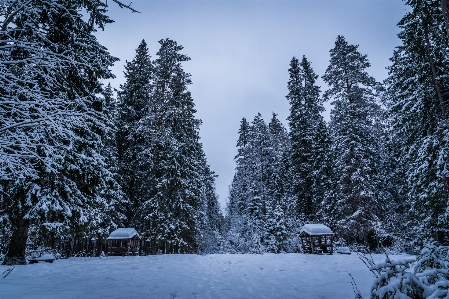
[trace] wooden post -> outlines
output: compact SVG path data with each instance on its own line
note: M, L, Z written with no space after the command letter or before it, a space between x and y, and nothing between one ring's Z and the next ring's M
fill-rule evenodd
M333 240L334 242L334 237L335 236L331 235L331 255L334 251L334 243Z

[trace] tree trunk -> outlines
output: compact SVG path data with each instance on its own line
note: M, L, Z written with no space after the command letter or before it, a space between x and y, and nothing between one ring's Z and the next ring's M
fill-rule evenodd
M20 217L13 223L14 227L7 253L2 264L3 265L25 265L27 262L25 256L26 244L28 236L28 229L29 225L28 220L22 218L24 217Z

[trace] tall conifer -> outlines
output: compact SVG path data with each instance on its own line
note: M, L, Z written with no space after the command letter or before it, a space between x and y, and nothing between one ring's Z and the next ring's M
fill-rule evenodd
M287 251L285 244L287 237L287 227L284 214L288 209L290 184L288 176L289 160L289 145L288 134L274 113L272 119L268 126L259 113L254 119L252 123L248 123L243 117L239 131L239 138L237 143L238 151L236 158L236 172L230 188L227 216L228 222L227 234L228 250L232 252L248 253L277 252Z
M3 264L25 264L25 250L29 225L50 222L64 223L75 234L83 228L87 231L96 227L103 221L109 202L104 195L115 182L107 168L102 154L103 140L107 127L97 95L102 93L101 79L113 78L109 68L117 59L111 56L104 47L100 45L93 34L97 27L102 28L111 21L105 14L105 5L99 1L65 1L42 0L38 1L6 1L2 2L0 34L2 41L8 40L8 45L0 50L0 110L2 114L0 125L2 129L0 145L0 171L3 194L0 202L3 212L2 218L10 221L12 229L11 241ZM90 16L87 20L79 13L85 9Z
M444 235L448 235L448 214L447 205L449 197L449 124L449 92L449 56L447 50L449 42L445 26L444 15L441 10L440 1L434 0L410 0L406 2L411 9L398 24L401 30L398 36L402 41L402 45L396 49L391 60L393 65L389 67L389 77L386 81L387 85L386 101L389 108L393 130L392 138L400 147L399 163L402 167L401 171L404 175L403 181L407 182L407 191L408 204L413 212L408 219L415 220L415 227L416 237L422 238L431 236L444 241Z
M324 194L326 178L325 156L328 149L328 139L326 125L321 114L324 110L320 94L320 89L315 83L318 76L314 72L309 61L304 56L300 63L295 57L291 60L289 72L290 78L288 85L289 93L287 97L291 106L288 119L290 128L292 174L293 178L293 196L296 200L297 210L302 216L305 221L312 221L317 220L318 205L322 200Z
M190 74L184 72L181 63L190 60L188 56L178 53L184 48L171 39L159 40L161 46L157 54L157 58L154 63L154 79L152 96L150 106L150 112L147 117L147 121L152 129L152 145L151 145L154 181L151 194L145 203L145 210L146 218L149 222L149 228L152 251L161 250L167 253L182 253L197 252L199 244L200 224L198 211L201 211L201 188L204 183L200 172L204 171L202 146L199 142L199 126L202 122L194 117L195 110L193 100L190 92L187 88L191 83Z
M143 39L136 51L136 56L132 61L126 63L124 73L126 81L121 87L121 89L118 93L118 112L116 137L118 169L118 173L120 177L120 182L128 203L124 208L125 218L123 224L127 227L134 227L143 233L146 229L142 217L142 206L148 195L148 189L152 187L152 183L154 179L152 176L152 156L148 149L151 145L152 136L149 128L144 121L146 116L149 112L149 106L151 93L153 70L151 61L146 42Z
M358 46L348 44L343 36L338 36L334 48L330 50L330 63L322 79L329 85L329 89L324 93L325 100L333 100L334 108L331 112L330 133L332 143L330 153L332 161L332 184L328 190L325 203L327 214L335 226L336 232L348 242L362 243L374 247L376 243L374 238L379 231L380 217L382 213L382 198L378 197L382 180L379 173L382 163L375 123L375 116L379 108L375 100L375 93L376 81L364 70L370 66L366 55L362 55L357 51Z

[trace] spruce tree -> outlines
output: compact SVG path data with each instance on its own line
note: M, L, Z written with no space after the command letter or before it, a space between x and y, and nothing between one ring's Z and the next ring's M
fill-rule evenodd
M280 252L286 251L285 242L288 233L285 221L284 211L288 210L289 194L290 189L288 175L289 140L286 130L274 114L268 127L259 113L254 119L252 123L248 123L245 118L242 119L237 143L238 153L235 158L236 164L236 172L231 185L227 213L228 225L226 234L229 252L247 253Z
M102 154L103 138L107 129L97 95L103 90L100 80L114 77L108 68L117 60L98 42L93 34L97 27L102 28L111 21L105 14L105 5L98 1L65 1L42 0L38 1L5 1L2 6L1 33L2 41L8 40L8 45L0 50L0 108L1 114L0 168L2 191L1 205L3 212L2 218L7 218L11 225L12 235L4 264L26 264L25 251L29 225L47 222L62 223L71 229L74 235L81 227L95 229L103 221L110 202L105 194L115 185L113 176L107 168ZM85 9L90 17L86 20L79 11Z
M190 60L188 56L178 53L184 48L171 39L159 40L161 46L157 54L157 58L154 63L154 79L150 105L150 112L146 119L152 131L152 142L151 151L153 167L153 186L151 194L144 205L146 218L149 222L149 229L152 253L161 250L166 253L189 253L198 251L200 229L199 214L201 202L201 195L200 191L203 184L201 173L204 169L202 162L203 156L202 146L199 142L199 126L201 121L194 117L195 110L193 100L190 92L187 88L191 82L190 75L183 70L181 63Z
M246 243L245 238L244 231L246 227L246 223L245 208L247 204L247 199L249 195L250 177L250 171L248 168L247 162L249 157L249 137L250 123L244 118L240 121L239 136L237 143L237 154L234 159L236 163L236 169L234 177L229 189L229 196L227 206L227 225L226 229L227 251L233 253L243 253L247 251L244 244Z
M375 122L376 112L380 109L376 103L375 93L376 81L364 70L370 66L366 55L362 55L357 51L358 46L348 44L343 36L338 36L334 48L330 50L330 63L322 79L330 86L323 96L327 100L332 100L334 107L331 112L330 133L331 140L330 155L333 162L332 167L332 184L327 192L324 204L326 213L339 236L344 238L348 243L359 243L375 247L376 243L375 238L379 231L380 217L382 213L382 199L377 191L382 188L382 179L379 173L382 163Z
M236 174L230 191L231 195L230 201L231 207L235 209L236 215L230 215L231 219L234 223L232 228L237 229L231 233L236 240L231 240L231 242L240 242L236 245L240 252L247 253L260 253L264 252L264 245L263 238L265 234L265 221L267 217L267 205L270 201L268 194L268 172L270 160L270 153L269 152L271 141L268 128L261 115L259 113L254 119L252 123L248 124L245 119L242 119L239 139L237 145L240 146L236 160L237 165Z
M290 142L287 131L274 112L272 118L268 125L270 140L271 138L271 145L268 149L268 156L269 162L267 166L267 214L265 224L265 231L264 242L267 251L276 253L288 251L285 245L285 241L288 237L289 228L286 224L285 218L289 215L289 206L291 203L291 181L289 169L290 169Z
M275 113L274 112L272 118L268 126L271 142L271 146L269 149L269 160L267 172L268 179L267 182L267 191L268 195L271 199L270 205L273 205L273 201L284 205L285 200L290 196L291 186L291 179L289 176L290 163L289 159L291 147L288 133L283 124L280 122Z
M112 229L118 226L123 226L124 221L126 218L125 213L128 202L126 197L122 191L121 187L118 182L120 183L119 168L116 138L117 128L116 124L117 116L117 104L112 87L109 83L101 94L104 96L99 98L99 103L106 126L106 127L103 137L103 148L100 154L104 157L106 167L110 173L115 182L110 181L110 186L103 191L104 196L108 199L108 205L105 213L107 217L107 221L104 221L98 224L103 228L102 234L97 234L100 244L103 238L110 233Z
M448 217L447 206L449 195L449 172L447 167L449 154L448 98L449 82L448 56L447 47L449 41L444 26L444 20L439 1L433 0L406 1L411 8L398 24L401 30L398 36L402 41L402 45L395 50L391 59L392 64L389 68L389 76L387 80L386 102L389 109L392 128L392 137L398 145L401 153L398 157L398 164L402 165L403 181L407 183L407 205L412 213L407 218L414 221L415 241L429 236L443 242L448 233L447 224Z
M155 61L151 61L145 41L141 42L136 52L136 57L126 65L125 76L127 80L119 92L118 114L116 139L120 181L127 198L125 209L125 225L135 227L149 242L145 248L154 254L158 252L168 253L217 252L221 241L221 214L217 196L215 192L215 176L209 167L202 146L199 142L199 127L202 121L194 118L195 110L193 100L187 88L191 83L190 75L184 72L181 63L190 60L187 56L179 53L183 48L174 41L168 39L159 41L161 46Z
M152 187L153 177L152 153L147 149L151 147L152 136L151 128L144 122L150 111L149 108L152 86L153 69L151 60L145 40L142 41L136 50L136 55L134 59L126 64L124 73L126 80L118 94L117 130L116 135L118 173L120 177L120 182L127 201L124 211L125 217L123 224L127 227L135 227L137 230L145 235L146 231L142 217L142 205L146 201Z
M253 215L255 218L266 219L267 209L267 203L269 199L267 195L268 179L268 174L271 152L271 140L268 127L260 113L254 118L252 123L249 138L250 149L251 149L249 163L252 174L253 175L251 192L252 194L252 201L256 201L253 206L261 207L256 210Z
M297 210L305 221L317 221L318 204L322 201L324 195L326 176L325 158L328 148L328 139L326 125L321 114L324 110L320 93L320 89L315 83L318 77L314 72L309 61L304 56L300 63L295 57L291 60L289 72L290 78L288 85L289 93L287 97L291 106L288 119L290 128L292 175L293 187L293 196L296 200Z
M204 157L202 172L202 182L200 200L200 211L199 209L198 214L200 225L200 229L198 238L199 246L199 253L218 253L222 251L223 241L223 224L224 220L221 212L217 194L215 192L215 179L217 176L210 169L205 158Z
M383 187L378 189L378 194L384 198L389 199L383 202L384 212L381 219L384 231L380 240L384 246L389 246L394 245L395 247L404 249L405 242L409 242L412 235L409 230L413 225L414 221L410 214L411 209L410 202L407 197L408 189L407 183L405 179L405 172L406 166L399 162L403 154L401 144L394 136L388 116L388 111L383 111L383 124L378 123L380 127L379 141L381 147L382 159L382 165L379 171L383 181Z
M229 200L230 206L233 210L236 215L242 215L244 211L246 204L246 200L249 196L250 176L250 171L248 163L250 155L250 145L249 147L250 136L249 136L251 127L250 123L244 118L240 122L239 137L237 143L237 154L235 158L236 164L236 173L233 182Z

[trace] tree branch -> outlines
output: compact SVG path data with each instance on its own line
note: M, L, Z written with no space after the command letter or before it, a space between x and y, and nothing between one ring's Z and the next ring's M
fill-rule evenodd
M126 8L130 10L134 13L134 12L136 13L140 13L142 12L138 11L131 7L132 2L128 5L125 4L118 0L111 0L114 2L118 4L120 8Z
M441 0L441 7L444 19L446 31L448 37L449 39L449 0Z

